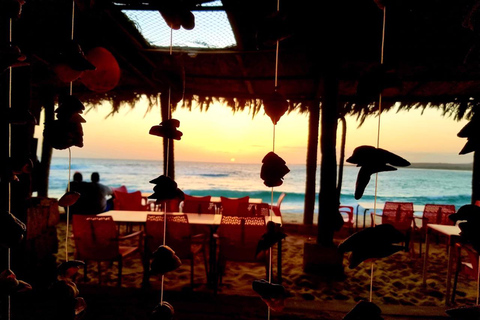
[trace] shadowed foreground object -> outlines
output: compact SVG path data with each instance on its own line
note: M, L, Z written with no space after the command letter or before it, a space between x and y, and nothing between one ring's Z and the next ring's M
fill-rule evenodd
M479 116L475 113L470 121L458 132L457 136L461 138L467 138L467 142L459 153L461 155L462 155L479 150L480 144L480 133L478 129L480 123Z
M375 173L387 171L393 171L398 170L394 166L404 167L410 165L410 162L399 156L384 149L372 147L374 146L363 145L356 148L353 152L352 156L345 160L346 162L356 164L360 169L357 178L355 192L355 199L358 200L363 196L364 191L370 180L370 176Z
M460 236L463 240L471 244L474 249L478 252L480 252L480 233L478 232L480 229L480 207L473 205L469 204L461 207L459 209L456 213L449 215L449 219L455 222L463 221L457 224L461 231Z
M154 193L147 198L152 199L156 199L158 204L163 200L168 200L175 199L184 200L184 193L177 187L177 183L172 179L164 175L162 175L150 181L150 183L156 184L153 189Z
M352 235L339 244L338 249L342 252L351 252L349 259L349 268L352 269L358 266L362 262L368 259L377 258L383 258L400 251L405 248L402 246L393 245L393 243L397 243L405 241L405 236L399 231L389 224L382 224L374 227L367 228Z
M26 225L12 214L8 212L4 212L3 214L0 214L0 245L6 247L11 248L19 244L22 240L26 231Z
M163 303L159 303L154 309L151 314L149 318L149 320L172 320L174 317L174 309L172 305L168 302L167 301L163 301Z
M277 243L281 241L286 238L287 235L281 231L281 227L280 224L277 224L272 221L269 221L266 226L268 231L264 234L263 234L261 239L259 240L256 251L256 255L258 258L259 253L260 253L267 250L272 247Z
M66 207L71 206L77 202L77 201L80 197L80 193L79 193L75 191L70 191L66 193L59 199L58 204L59 206Z
M23 292L31 290L32 286L26 282L21 280L17 279L15 274L9 269L7 269L0 273L0 295L4 296L11 295L15 293Z
M153 259L151 265L150 273L154 275L158 274L163 275L180 267L182 263L180 259L170 247L165 245L160 245L157 249L153 254Z
M343 317L343 320L384 320L381 316L381 309L374 303L363 300L360 300L355 306L348 314Z
M179 140L181 140L183 133L177 129L180 125L180 121L176 119L169 119L167 120L162 122L158 125L154 126L152 126L149 132L150 135L153 135L170 139Z
M271 119L273 124L276 125L280 119L285 113L288 109L288 103L286 99L279 93L276 90L272 95L264 99L263 101L265 112Z
M446 314L450 316L452 319L457 320L476 320L480 319L480 307L479 305L475 305L473 306L462 306L457 308L451 309L446 310Z

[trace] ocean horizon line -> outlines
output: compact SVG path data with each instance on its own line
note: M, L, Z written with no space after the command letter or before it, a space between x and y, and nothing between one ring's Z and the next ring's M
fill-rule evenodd
M401 169L435 169L458 170L473 170L473 162L466 163L464 162L453 163L451 162L413 162L408 166ZM81 157L77 157L77 159L88 160L104 160L109 161L113 160L122 161L134 161L157 162L163 162L163 160L153 159L144 159L122 158ZM176 162L191 163L202 163L206 164L209 163L228 164L257 165L260 163L252 162L239 162L235 161L231 162L211 161L202 161L180 160L176 160ZM348 163L345 163L344 166L355 167L356 165ZM306 163L290 163L293 165L306 165ZM68 157L58 157L58 156L54 158L64 159L68 159ZM320 162L316 165L320 166Z

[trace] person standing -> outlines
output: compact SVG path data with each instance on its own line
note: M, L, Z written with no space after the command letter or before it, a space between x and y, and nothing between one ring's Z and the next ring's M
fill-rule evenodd
M103 212L107 210L107 197L112 195L113 193L112 189L109 187L100 183L100 177L98 172L94 172L91 174L90 195L89 204L90 210L92 214L97 214Z

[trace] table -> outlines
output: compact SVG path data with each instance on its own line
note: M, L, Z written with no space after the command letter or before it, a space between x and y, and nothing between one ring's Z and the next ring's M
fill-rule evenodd
M199 225L210 226L210 258L209 265L210 265L207 282L212 285L216 293L216 290L216 243L214 235L216 230L221 223L222 215L220 214L209 214L187 213L174 212L166 214L173 215L187 215L190 224ZM147 219L147 215L151 214L158 215L163 215L163 212L147 211L114 210L110 210L97 215L100 216L111 216L114 221L120 223L124 223L145 224ZM277 270L279 281L280 283L281 275L281 240L278 244L277 265ZM282 224L282 220L280 216L265 216L265 222L272 221L278 224Z
M450 296L451 284L453 255L455 243L459 241L461 229L457 226L447 225L432 224L428 224L427 227L425 245L425 253L423 265L423 281L422 283L425 288L426 284L426 272L428 260L429 244L429 233L436 233L442 235L447 236L449 241L448 242L449 248L448 252L447 267L446 291L445 298L445 304L448 305L450 301Z

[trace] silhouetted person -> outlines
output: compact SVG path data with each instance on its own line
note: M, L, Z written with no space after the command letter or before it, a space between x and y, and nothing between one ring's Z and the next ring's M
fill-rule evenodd
M97 214L103 212L107 210L107 196L112 195L113 193L111 188L100 183L100 177L98 172L92 172L91 177L89 203L88 205L90 209L91 214Z
M80 193L80 197L75 204L69 207L70 214L74 214L83 213L88 214L88 212L85 212L88 206L88 197L87 193L89 188L88 187L88 183L83 181L83 175L79 172L75 172L73 176L73 181L70 182L70 191L74 191Z

